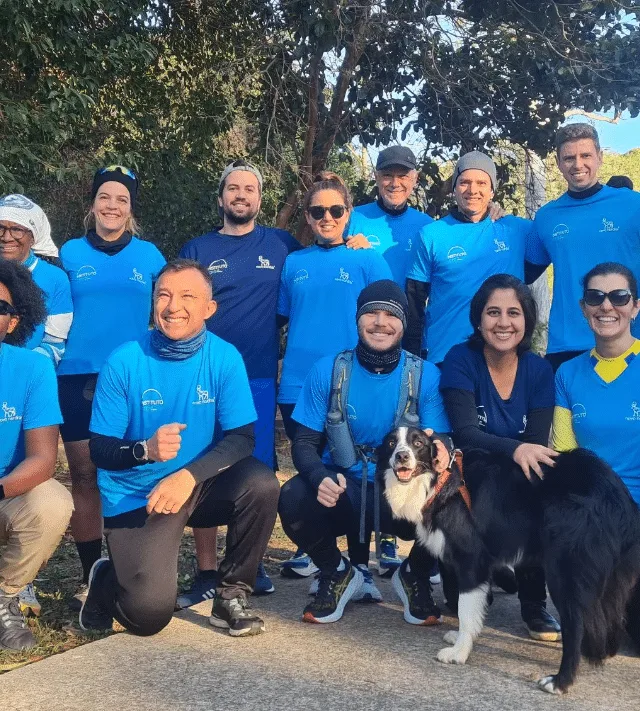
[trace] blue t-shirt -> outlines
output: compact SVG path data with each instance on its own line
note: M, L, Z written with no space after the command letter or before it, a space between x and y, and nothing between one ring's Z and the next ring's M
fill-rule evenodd
M64 331L68 326L69 318L58 320L54 317L62 316L73 313L73 306L69 279L64 270L36 257L34 263L29 267L34 281L44 292L47 317L46 321L47 331L56 337L66 339L68 333ZM27 349L32 350L40 346L45 335L45 323L37 326L32 336L25 345Z
M505 400L499 394L490 375L483 352L470 348L466 342L453 347L446 356L441 367L442 372L440 384L441 391L449 387L474 393L479 428L488 434L517 440L521 440L526 428L528 414L533 410L554 407L554 376L552 366L541 357L529 351L520 355L514 384L510 397Z
M0 347L0 479L8 474L25 458L24 431L60 424L62 419L59 407L56 377L52 363L40 354L4 343Z
M183 246L178 256L196 260L208 269L214 281L214 297L218 305L217 311L207 322L208 330L234 345L243 357L249 378L276 378L279 344L276 323L276 308L281 274L284 262L288 254L302 247L287 231L257 225L253 231L240 237L225 235L215 231L193 239Z
M115 255L110 256L92 247L85 237L68 241L62 248L60 254L63 266L69 277L74 309L74 318L68 339L65 354L58 367L58 375L97 373L113 350L123 343L143 337L148 330L151 312L153 284L159 272L165 264L165 259L154 245L134 237L128 245Z
M352 212L347 231L348 236L361 233L365 235L375 250L382 254L389 265L393 278L404 290L405 286L407 273L411 265L411 255L413 246L417 241L420 229L434 220L428 215L409 207L400 215L394 216L384 211L376 201L355 208Z
M603 186L595 195L584 199L571 198L567 193L542 207L536 214L528 261L537 264L554 264L553 298L550 315L548 353L571 350L587 350L593 346L593 335L580 310L579 301L582 296L581 280L591 268L602 262L613 261L626 265L640 281L640 192ZM640 321L631 328L636 337L640 336Z
M383 374L372 373L361 366L354 356L347 398L346 410L350 428L355 444L376 448L393 428L401 389L401 379L405 356L403 352L399 364L391 373ZM332 373L335 356L320 359L309 373L293 413L293 419L305 426L318 432L323 432L330 404ZM418 403L420 426L441 433L449 432L450 428L438 387L440 375L438 367L424 361ZM343 473L353 478L361 479L362 465L358 463ZM323 460L327 466L334 467L328 447L323 454ZM368 479L373 481L376 463L370 462L368 466Z
M282 275L277 310L279 314L289 318L288 340L283 362L278 403L295 403L307 375L315 362L320 358L355 346L357 342L356 306L358 297L363 288L374 281L391 278L390 270L383 257L371 249L352 250L343 245L327 248L314 245L287 256Z
M589 351L562 364L556 374L555 382L556 394L556 405L571 411L574 435L579 446L591 449L614 469L627 486L634 500L640 505L640 405L640 357L634 357L623 373L610 383L606 383L594 370L594 363Z
M431 284L425 323L425 339L428 350L428 360L439 364L453 345L465 341L472 331L469 319L469 307L472 298L483 282L490 276L500 273L507 273L523 279L525 254L532 223L521 218L508 216L494 222L487 218L477 223L461 222L450 214L422 229L414 252L412 265L406 278Z
M235 347L209 332L203 347L191 357L178 361L160 358L150 346L150 333L136 342L126 343L110 355L99 376L94 397L90 430L97 434L129 440L149 439L160 426L176 422L186 424L178 457L166 462L154 462L123 471L98 470L98 480L104 516L112 516L146 506L146 496L160 480L193 462L213 447L224 431L244 426L257 420L243 360Z

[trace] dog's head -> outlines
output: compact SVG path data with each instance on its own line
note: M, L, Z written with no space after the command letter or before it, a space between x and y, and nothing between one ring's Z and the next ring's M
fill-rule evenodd
M437 449L433 440L422 430L412 427L400 427L391 431L384 439L378 451L378 463L384 469L391 469L399 482L408 483L415 477L432 470L433 459L437 456Z

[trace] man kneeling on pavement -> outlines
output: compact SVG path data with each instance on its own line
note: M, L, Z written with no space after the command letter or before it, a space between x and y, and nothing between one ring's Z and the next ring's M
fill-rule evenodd
M392 280L381 280L368 285L360 294L357 305L358 344L354 350L319 360L307 377L292 416L299 424L292 448L293 462L299 473L283 486L280 497L279 512L285 532L297 546L308 552L319 571L317 590L311 602L304 608L303 621L328 623L340 620L348 600L380 600L381 596L368 570L369 543L373 529L391 532L405 540L416 540L415 526L407 521L395 520L384 496L379 497L379 520L375 521L375 465L371 456L387 434L408 416L413 418L413 424L442 433L450 431L439 390L439 369L402 350L401 342L407 322L407 299L402 289ZM411 624L432 625L441 621L441 614L432 597L429 577L434 561L424 547L414 544L408 557L394 574L393 585L404 606L404 619ZM349 562L339 551L335 538L342 535L365 542ZM438 442L438 461L443 468L449 465L449 455L442 442ZM403 381L415 384L415 389L403 385Z
M243 361L236 348L206 330L205 322L216 310L209 273L195 261L179 259L163 267L155 287L153 312L155 327L142 341L126 343L111 354L99 376L93 404L90 447L92 459L97 466L106 537L110 558L97 561L91 571L87 599L80 613L80 625L85 629L109 629L114 618L134 635L153 635L167 626L175 609L178 549L185 525L203 528L228 525L225 560L221 563L210 623L238 637L264 632L264 622L250 610L247 600L275 522L279 488L276 477L268 467L252 457L256 414Z

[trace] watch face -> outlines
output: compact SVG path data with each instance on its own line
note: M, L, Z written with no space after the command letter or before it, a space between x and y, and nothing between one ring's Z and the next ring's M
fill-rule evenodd
M134 458L140 461L145 459L145 454L144 447L141 442L136 442L133 446L133 454Z

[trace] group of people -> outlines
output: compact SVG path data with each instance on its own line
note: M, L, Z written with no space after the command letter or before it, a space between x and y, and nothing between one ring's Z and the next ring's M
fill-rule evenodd
M415 155L405 146L392 146L380 152L376 165L377 200L354 209L348 188L335 173L321 173L304 196L303 209L314 243L305 249L287 232L257 224L264 181L257 167L241 159L226 166L219 181L218 200L222 226L183 245L178 258L168 263L152 243L141 239L134 215L139 179L125 166L108 166L95 173L84 236L66 242L58 255L44 211L23 195L0 199L0 544L0 648L24 650L36 642L23 616L40 608L32 583L70 523L83 572L74 604L83 630L108 630L115 619L134 634L152 635L167 625L175 609L212 599L211 624L239 637L263 632L265 624L248 602L250 594L275 590L261 562L278 512L285 532L299 549L282 571L303 578L315 573L303 620L327 624L340 619L348 602L382 600L369 566L371 534L376 533L380 573L390 574L408 623L433 626L442 618L431 592L436 565L407 521L394 519L375 478L375 450L392 427L408 423L436 432L436 471L450 468L453 448L483 450L512 457L531 481L543 474L558 452L586 445L611 464L640 504L640 470L632 453L640 437L640 343L634 335L640 268L640 195L628 187L603 186L597 178L603 155L594 128L575 123L559 129L555 154L568 191L540 209L533 221L506 215L492 200L498 185L492 158L476 151L460 157L452 177L453 205L448 215L436 221L408 205L418 177ZM559 639L560 625L547 611L544 571L520 566L512 576L529 633L537 639ZM551 264L555 267L547 358L532 353L537 308L527 285ZM177 597L177 556L185 525L194 529L197 571L192 587ZM281 489L276 478L275 432L278 405L297 472ZM71 492L53 479L60 432L72 481ZM456 580L442 569L446 605L457 610ZM415 543L405 561L396 555L395 536ZM217 560L217 526L227 526L224 560ZM279 328L289 325L279 376ZM341 554L336 537L346 535L349 555ZM110 555L102 558L103 536Z

